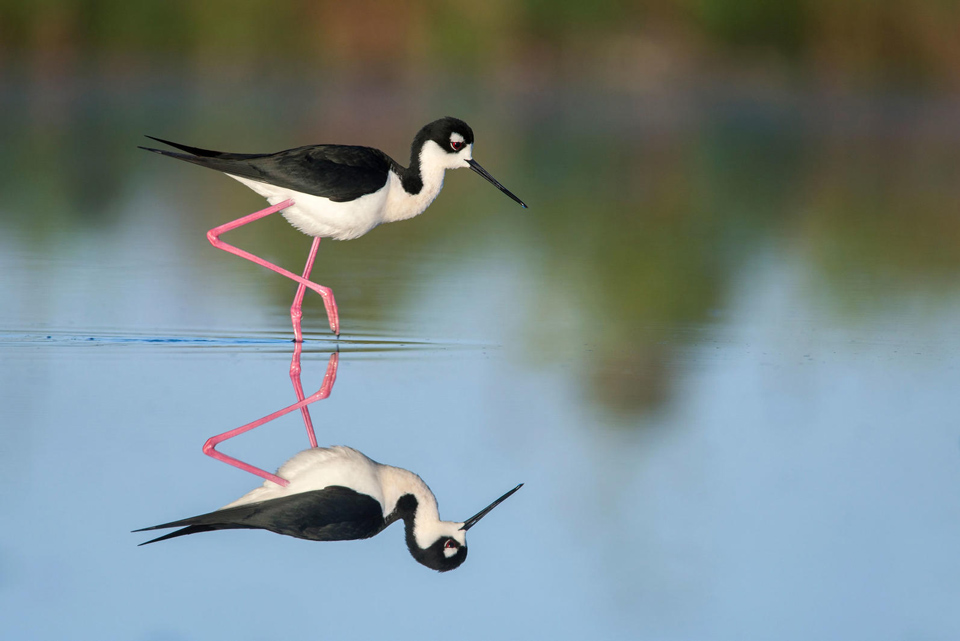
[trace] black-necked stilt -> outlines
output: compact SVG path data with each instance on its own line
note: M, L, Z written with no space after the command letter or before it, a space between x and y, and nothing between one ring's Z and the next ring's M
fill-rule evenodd
M332 290L308 280L322 237L344 240L358 238L383 223L409 219L422 213L438 195L442 187L445 170L468 166L526 209L525 204L496 180L472 158L474 135L472 129L460 119L447 117L428 124L419 131L412 144L410 166L405 168L380 150L368 147L337 145L312 145L270 154L243 154L219 152L192 147L147 136L188 153L179 153L142 147L150 151L221 171L251 188L270 202L270 207L210 230L206 236L214 246L252 261L290 278L300 284L290 311L296 340L301 341L302 300L307 286L322 295L332 331L339 336L338 312ZM220 234L282 210L288 222L314 239L304 271L300 276L220 240Z
M464 522L448 522L440 519L435 495L419 476L407 470L377 463L353 448L337 446L329 448L313 448L302 451L281 466L277 474L290 482L284 487L270 480L233 502L214 512L138 530L136 532L167 528L183 528L139 545L201 532L228 529L262 529L281 534L314 541L358 540L372 537L397 520L404 521L406 542L411 555L420 563L441 573L459 567L467 557L466 532L490 511L518 490L522 483Z

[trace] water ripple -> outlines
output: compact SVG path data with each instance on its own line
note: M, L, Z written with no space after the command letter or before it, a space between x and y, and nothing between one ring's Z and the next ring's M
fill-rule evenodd
M60 330L38 333L11 331L0 331L0 346L14 347L19 346L62 348L114 346L193 348L209 348L242 351L247 350L277 352L286 352L292 350L292 340L284 334L247 332L228 335L198 332L160 335L123 332L103 332L77 333ZM362 334L339 337L306 337L304 347L322 350L370 354L410 351L486 350L495 346L472 342L394 336L388 337L372 334Z

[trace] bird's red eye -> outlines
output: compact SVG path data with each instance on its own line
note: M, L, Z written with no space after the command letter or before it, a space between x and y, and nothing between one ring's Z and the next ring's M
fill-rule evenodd
M458 151L463 148L465 143L462 141L451 141L451 146L453 150Z
M454 549L458 547L458 544L452 539L447 539L449 540L445 543L444 547L448 549Z

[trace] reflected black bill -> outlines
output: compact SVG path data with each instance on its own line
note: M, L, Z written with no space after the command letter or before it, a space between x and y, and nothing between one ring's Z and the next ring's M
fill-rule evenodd
M466 520L460 529L465 531L468 530L493 509L517 491L524 485L521 483L475 515Z
M528 206L502 185L475 161L471 159L467 161L471 169L483 177L524 208Z

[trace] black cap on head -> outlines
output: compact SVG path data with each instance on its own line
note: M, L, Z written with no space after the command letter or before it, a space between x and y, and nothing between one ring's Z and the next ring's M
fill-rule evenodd
M424 566L439 572L446 572L458 568L467 558L467 547L458 543L450 537L441 537L425 550L420 548L410 550L415 559ZM448 557L445 553L445 548L449 545L455 546L455 553Z
M464 121L451 117L445 117L430 123L423 127L414 138L412 149L412 154L417 155L427 141L433 141L446 151L451 152L456 151L450 148L451 134L456 133L463 137L463 142L468 145L474 143L474 132Z

